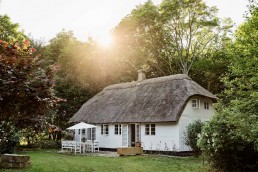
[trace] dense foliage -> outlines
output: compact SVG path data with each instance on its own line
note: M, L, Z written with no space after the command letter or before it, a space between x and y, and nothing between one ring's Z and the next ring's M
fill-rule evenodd
M250 140L250 136L246 135L242 133L246 128L242 128L234 119L237 115L238 117L241 115L228 111L224 111L215 116L206 126L205 124L201 137L199 141L199 145L202 149L204 153L215 169L222 169L226 171L257 171L257 161L258 157L257 150L254 140ZM244 125L244 123L248 124L243 117L237 120L241 120ZM247 130L251 131L250 129Z
M49 66L43 69L41 66L43 62L40 58L40 56L34 56L35 48L31 47L30 42L26 36L17 31L17 25L10 22L9 18L5 16L0 16L1 22L6 24L1 25L1 30L0 34L2 39L0 41L0 104L1 138L1 152L8 152L13 151L5 147L15 148L15 144L19 141L19 136L17 140L17 132L24 128L33 127L35 133L40 129L39 124L47 118L47 111L52 108L58 103L59 99L55 97L53 88L54 84L53 78L54 74L52 66Z
M214 166L214 167L233 171L258 171L258 101L258 53L257 49L258 45L258 33L258 10L257 6L252 6L250 10L250 17L247 18L246 22L239 27L236 33L236 41L229 49L231 61L229 66L229 70L223 80L226 88L223 94L223 98L218 110L218 114L206 125L200 141L200 145Z
M19 141L19 138L16 131L14 126L11 122L7 122L3 120L0 124L0 154L5 153L11 153L16 151L16 146Z
M57 96L65 100L58 107L53 114L51 118L51 123L55 124L63 129L67 128L68 122L71 117L77 112L81 105L100 90L104 86L100 86L103 84L101 78L98 77L99 73L97 66L91 59L95 59L94 53L94 47L91 42L87 43L83 43L79 41L74 37L72 32L68 31L69 32L63 31L58 33L56 37L50 40L50 44L44 47L43 57L49 64L53 65L58 66L58 69L54 79L55 79L55 87L54 87Z
M197 144L197 140L198 140L202 130L202 126L203 128L204 123L199 120L195 121L194 122L189 124L186 129L185 138L185 144L190 147L191 147L192 150L195 156L197 156L201 154L201 150L199 146Z
M188 0L181 1L173 0L165 0L159 5L155 5L150 1L138 6L127 16L123 19L114 30L115 44L115 54L111 54L119 61L120 68L116 70L124 76L130 76L134 79L135 74L138 69L143 68L147 71L148 77L157 77L180 73L185 73L192 77L204 87L213 92L220 93L223 88L219 81L221 76L227 69L228 60L224 56L223 45L230 41L229 36L231 25L230 19L222 20L217 17L217 9L214 7L208 7L203 1L199 0L190 1Z

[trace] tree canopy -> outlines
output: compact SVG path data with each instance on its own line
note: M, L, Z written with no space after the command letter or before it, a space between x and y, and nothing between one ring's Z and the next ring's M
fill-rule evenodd
M222 99L220 104L218 107L218 113L205 127L200 142L201 147L203 148L206 154L213 163L214 167L223 169L227 171L229 170L238 171L257 171L258 167L257 157L258 153L258 101L258 65L257 36L258 31L257 27L258 21L258 10L257 6L251 6L250 13L245 22L236 30L235 41L232 46L228 47L229 57L231 61L228 68L228 72L226 72L223 82L226 86L225 90L222 94Z
M1 136L7 134L8 137L4 136L2 137L0 147L0 151L3 152L7 151L4 146L11 142L10 138L20 129L27 128L31 126L37 130L37 125L47 118L46 114L48 110L54 107L58 103L59 99L55 96L53 88L54 84L54 71L52 65L45 68L40 67L43 63L39 56L34 56L35 48L31 47L29 39L21 33L17 31L18 24L12 24L7 16L0 16L1 22L5 23L1 27L0 37L4 39L0 40L0 93L0 111L1 115L0 118L2 131L1 132Z

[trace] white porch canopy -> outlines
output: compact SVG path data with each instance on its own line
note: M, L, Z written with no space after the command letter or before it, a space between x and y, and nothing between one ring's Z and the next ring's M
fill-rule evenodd
M94 128L97 126L89 124L82 122L79 123L74 125L66 129L72 130L77 129L81 129Z
M89 124L82 122L79 123L74 125L66 129L71 130L77 130L78 129L79 130L84 129L91 128L92 131L92 128L96 128L96 126L94 125ZM80 132L80 136L79 140L80 138L79 144L80 142L80 149L79 147L81 153L82 136L82 132Z
M78 130L91 128L92 131L92 128L96 128L96 126L94 125L89 124L82 122L79 123L74 125L66 129L71 130L77 130L78 128ZM81 143L82 141L81 142L82 136L82 132L80 132L80 139L79 137L80 141Z

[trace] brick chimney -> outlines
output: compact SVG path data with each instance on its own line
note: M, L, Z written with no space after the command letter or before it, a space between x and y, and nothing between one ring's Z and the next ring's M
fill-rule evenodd
M138 73L138 80L137 81L139 82L144 80L145 78L146 80L146 74L144 70L142 69L137 71Z

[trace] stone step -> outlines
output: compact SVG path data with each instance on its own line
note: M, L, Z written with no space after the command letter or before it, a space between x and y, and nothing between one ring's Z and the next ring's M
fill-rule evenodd
M31 162L30 161L28 162L2 162L1 160L0 165L0 167L3 168L27 168L31 166Z
M10 154L5 154L1 156L0 164L0 168L27 168L31 166L30 157L31 156L26 155Z
M10 154L5 154L1 156L1 161L4 162L18 162L16 163L22 162L26 162L30 161L30 156L26 155Z

